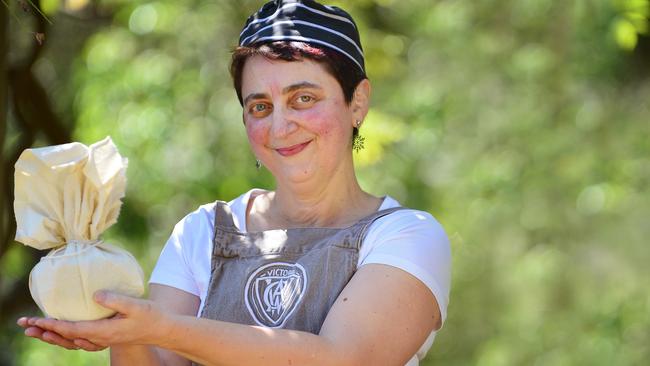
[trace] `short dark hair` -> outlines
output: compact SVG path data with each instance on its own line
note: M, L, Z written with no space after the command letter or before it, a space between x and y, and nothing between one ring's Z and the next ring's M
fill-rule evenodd
M304 42L292 41L278 41L269 43L257 44L250 46L239 46L232 53L232 58L230 70L234 85L240 104L244 105L241 91L242 83L242 74L245 63L249 57L259 55L271 60L281 60L290 62L308 59L318 62L337 80L342 89L346 103L350 104L356 88L361 81L367 78L366 74L348 58L338 52L325 47L317 47Z

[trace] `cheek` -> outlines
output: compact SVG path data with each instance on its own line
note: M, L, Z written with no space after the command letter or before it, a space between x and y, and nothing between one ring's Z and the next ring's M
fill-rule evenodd
M348 133L347 128L350 127L346 121L343 115L331 112L332 108L328 111L320 110L313 110L305 111L302 117L304 121L306 121L309 128L313 132L325 138L342 138Z
M249 141L254 150L258 147L265 145L268 134L268 127L269 129L268 123L258 121L258 122L249 123L246 125L246 129Z

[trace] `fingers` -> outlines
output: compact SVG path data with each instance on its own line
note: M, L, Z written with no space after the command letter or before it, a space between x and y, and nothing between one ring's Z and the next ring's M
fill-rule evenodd
M37 327L28 327L25 331L25 335L32 337L53 345L65 348L69 350L77 350L82 349L86 351L92 352L101 351L107 347L95 344L85 339L80 339L70 340L65 338L60 335L53 332L47 331Z
M87 333L87 328L93 326L90 324L77 323L34 317L22 317L17 320L17 324L25 329L24 334L29 337L38 339L44 342L71 350L77 350L81 349L92 352L104 350L106 346L100 345L75 335Z
M24 328L27 328L31 326L34 326L36 320L42 318L34 317L22 317L18 319L16 323L20 326Z
M50 344L58 346L63 347L70 350L78 350L80 347L75 344L71 340L64 338L60 335L56 333L48 331L44 331L40 339Z
M74 339L74 344L78 347L84 350L92 352L99 351L100 351L106 348L106 347L95 344L85 339Z
M19 327L27 328L29 326L28 321L28 317L22 317L17 320L17 325L21 326Z
M61 335L69 339L81 338L79 334L84 332L84 328L88 328L83 325L83 324L65 321L57 320L53 319L35 318L34 320L30 319L28 322L30 325L38 327L46 331L53 332Z
M138 311L148 310L148 302L141 299L136 298L108 291L97 291L94 295L94 301L105 307L116 311L123 314L131 314Z
M37 327L27 327L24 332L25 335L29 337L41 339L42 338L42 334L46 331L42 329Z
M80 347L74 344L72 340L66 339L60 335L53 332L47 331L38 327L29 326L25 329L24 333L26 336L34 338L53 345L62 347L71 350L76 350L80 348Z

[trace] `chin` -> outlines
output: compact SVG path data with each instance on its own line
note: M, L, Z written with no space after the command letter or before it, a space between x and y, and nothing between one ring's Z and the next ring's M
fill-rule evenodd
M276 175L276 179L292 183L301 183L309 180L314 177L315 173L315 168L307 166L303 167L295 166L297 167L292 167L283 169L279 175Z

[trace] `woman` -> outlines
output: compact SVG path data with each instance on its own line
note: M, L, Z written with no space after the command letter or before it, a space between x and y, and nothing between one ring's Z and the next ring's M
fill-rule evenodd
M429 213L402 208L392 197L377 197L361 190L354 172L352 150L360 145L359 129L368 110L370 92L358 32L352 18L343 10L309 1L270 1L247 20L230 68L243 112L243 119L251 147L258 160L276 177L275 191L254 189L227 203L219 201L202 206L178 222L151 276L149 301L106 292L96 293L95 301L120 313L112 319L76 323L36 318L21 318L18 323L26 328L25 334L66 348L93 351L111 347L112 365L186 365L191 363L234 365L415 365L425 355L444 319L448 300L450 263L449 244L442 228Z

